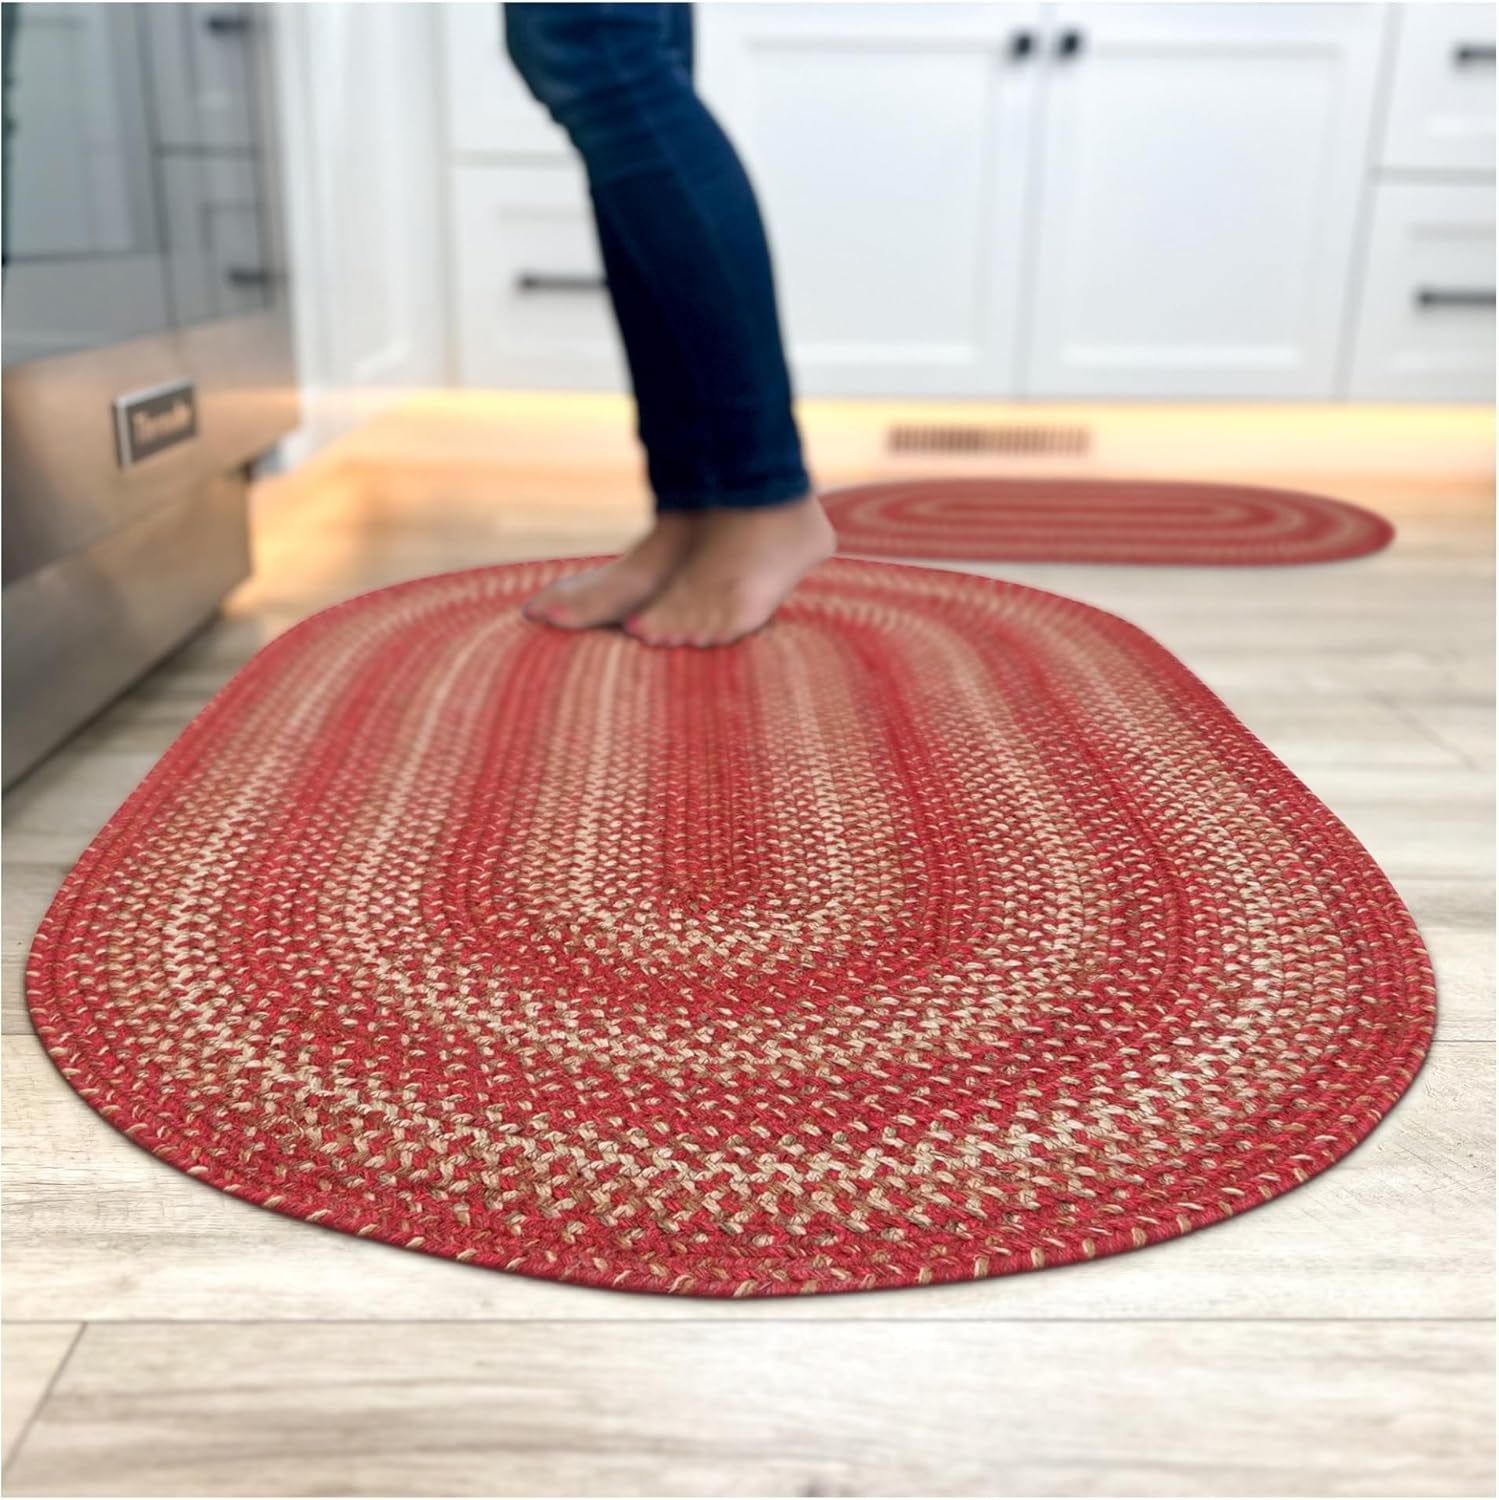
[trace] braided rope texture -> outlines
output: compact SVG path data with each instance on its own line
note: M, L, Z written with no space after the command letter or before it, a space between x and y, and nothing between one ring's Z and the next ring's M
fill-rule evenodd
M837 489L822 497L844 552L874 557L1199 566L1299 565L1349 559L1381 550L1393 540L1394 529L1387 520L1360 507L1317 495L1260 487L1188 482L989 478L889 481Z
M1432 971L1408 911L1357 839L1183 666L1135 627L1068 598L952 572L838 559L813 573L767 630L729 650L651 650L616 632L565 633L523 621L518 603L585 560L490 567L387 587L317 614L262 650L198 716L92 843L58 893L30 952L27 993L40 1037L77 1093L143 1148L225 1192L332 1228L494 1268L598 1286L715 1296L834 1292L982 1278L1104 1256L1183 1234L1264 1203L1339 1160L1389 1111L1420 1067L1436 1017Z

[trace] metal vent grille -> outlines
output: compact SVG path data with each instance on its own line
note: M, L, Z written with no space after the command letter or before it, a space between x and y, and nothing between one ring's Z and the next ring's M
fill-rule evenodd
M897 453L994 454L1029 456L1074 456L1087 453L1090 447L1090 433L1086 427L1041 424L1023 425L963 424L959 425L897 424L888 429L888 449Z

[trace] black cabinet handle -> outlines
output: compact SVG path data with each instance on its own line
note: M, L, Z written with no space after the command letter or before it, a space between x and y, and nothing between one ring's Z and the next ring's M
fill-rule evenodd
M1055 48L1056 56L1060 59L1072 59L1080 54L1084 45L1084 35L1080 30L1068 29L1058 35Z
M578 273L552 273L523 271L517 274L515 285L517 290L524 293L543 292L594 292L604 290L607 283L602 276Z
M1496 307L1496 293L1494 288L1444 288L1429 287L1416 289L1414 297L1417 306L1423 308L1457 307L1479 309Z
M1023 61L1034 53L1036 44L1034 34L1026 30L1018 30L1011 35L1008 51L1010 59L1017 61Z
M257 287L270 285L275 279L274 273L264 268L244 267L230 267L225 272L225 278L230 285L242 287Z
M1455 66L1483 66L1494 67L1496 55L1495 44L1460 44L1454 48L1453 61Z
M204 24L209 33L222 36L243 34L249 30L250 20L246 15L220 12L206 16Z

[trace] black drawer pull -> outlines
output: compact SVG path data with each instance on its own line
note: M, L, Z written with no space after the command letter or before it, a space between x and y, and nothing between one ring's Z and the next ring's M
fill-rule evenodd
M517 274L515 285L518 291L525 293L542 292L595 292L604 290L607 284L602 276L582 273L551 273L523 271Z
M211 14L204 19L204 26L210 34L221 36L242 35L250 29L250 20L246 15L220 12Z
M1495 308L1496 293L1494 288L1418 288L1415 293L1415 301L1418 306L1424 308L1454 307L1471 308Z
M1495 66L1496 50L1494 43L1486 44L1460 44L1454 48L1453 61L1455 66L1486 66L1491 67Z
M1008 48L1008 55L1012 60L1021 61L1031 56L1035 49L1035 37L1029 30L1018 30L1011 35Z
M1068 29L1060 33L1056 39L1055 50L1056 56L1061 59L1071 59L1077 57L1084 48L1084 35L1080 30Z
M225 279L231 285L241 287L258 287L270 285L275 279L274 272L263 268L245 267L231 267L225 270Z

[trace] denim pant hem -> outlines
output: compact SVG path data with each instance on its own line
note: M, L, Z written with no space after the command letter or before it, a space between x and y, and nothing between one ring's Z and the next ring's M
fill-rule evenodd
M810 478L804 471L795 474L779 476L752 486L731 488L701 488L688 491L655 491L655 504L658 512L683 512L714 508L763 508L791 502L807 495L812 489Z

